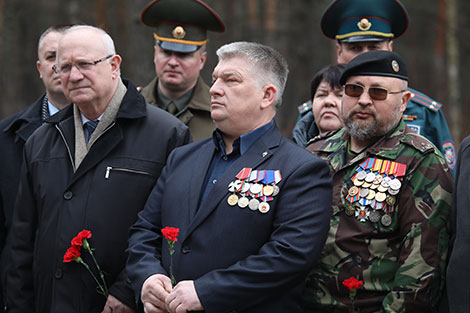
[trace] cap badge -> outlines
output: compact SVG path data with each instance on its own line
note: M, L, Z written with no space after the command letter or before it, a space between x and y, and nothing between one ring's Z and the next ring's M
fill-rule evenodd
M392 69L396 72L400 71L399 70L399 65L397 61L395 60L393 60L391 64L392 65Z
M185 37L186 33L183 27L181 26L176 26L172 32L173 37L177 39L183 39Z
M367 20L369 19L363 18L357 25L360 30L362 31L366 31L370 29L372 25L372 23Z

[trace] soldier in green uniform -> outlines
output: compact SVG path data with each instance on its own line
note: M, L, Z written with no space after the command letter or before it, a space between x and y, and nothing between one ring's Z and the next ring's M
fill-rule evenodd
M400 36L406 31L408 24L408 14L401 2L397 0L383 0L379 1L361 0L335 0L328 7L323 14L321 21L321 29L326 37L336 40L337 63L348 63L357 55L367 51L376 50L385 50L392 51L394 40ZM441 109L442 105L420 92L410 88L411 96L403 116L405 123L415 132L427 138L443 153L450 168L454 172L456 161L455 146L450 134L448 127ZM299 119L306 118L312 118L311 100L298 107L300 115ZM297 121L296 132L303 122Z
M444 158L428 140L412 131L403 121L402 115L411 93L407 88L408 77L405 63L399 55L390 51L371 51L359 55L348 64L339 80L344 87L342 116L345 127L324 140L316 140L306 148L328 161L333 177L333 211L328 238L319 263L308 276L304 300L306 312L349 312L351 305L349 290L341 283L352 276L364 282L355 295L354 302L361 312L434 312L443 290L448 244L449 212L452 199L452 176Z
M141 93L149 103L157 106L173 114L189 127L194 140L199 140L210 136L215 128L210 115L210 100L209 87L199 75L206 61L205 45L207 41L207 30L221 32L226 30L221 19L205 2L197 0L156 0L147 6L142 13L141 19L144 24L155 28L154 65L155 63L156 76L148 85L142 88Z

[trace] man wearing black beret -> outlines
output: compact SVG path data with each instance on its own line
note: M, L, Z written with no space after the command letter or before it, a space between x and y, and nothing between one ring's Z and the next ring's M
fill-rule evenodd
M372 51L357 56L346 67L339 81L344 87L342 114L345 127L325 140L313 143L306 148L329 162L333 178L333 216L330 222L329 235L319 263L309 276L304 301L306 312L349 312L352 308L363 312L435 312L443 288L448 242L449 214L452 190L452 177L443 157L429 141L406 126L402 117L411 92L407 90L408 77L405 61L398 55L390 51ZM359 289L350 292L343 282L350 278L358 279L364 283Z

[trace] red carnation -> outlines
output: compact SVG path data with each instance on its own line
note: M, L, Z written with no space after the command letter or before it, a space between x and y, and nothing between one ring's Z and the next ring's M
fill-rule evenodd
M79 258L81 254L80 253L80 247L76 246L72 246L69 248L68 249L63 258L63 262L65 263L73 261L77 258Z
M174 242L177 242L177 237L179 233L179 228L170 227L166 227L161 230L161 231L165 238L165 239L170 240Z
M361 286L363 285L363 281L362 280L358 280L354 277L350 277L352 278L346 279L343 281L343 285L349 289L351 291L356 290Z
M83 230L79 232L77 236L78 237L82 239L87 239L91 238L92 234L91 231L87 230Z

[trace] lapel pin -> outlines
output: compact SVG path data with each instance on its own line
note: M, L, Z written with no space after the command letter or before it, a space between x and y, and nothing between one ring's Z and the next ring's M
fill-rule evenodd
M268 153L269 152L265 151L262 153L262 157L264 158Z

